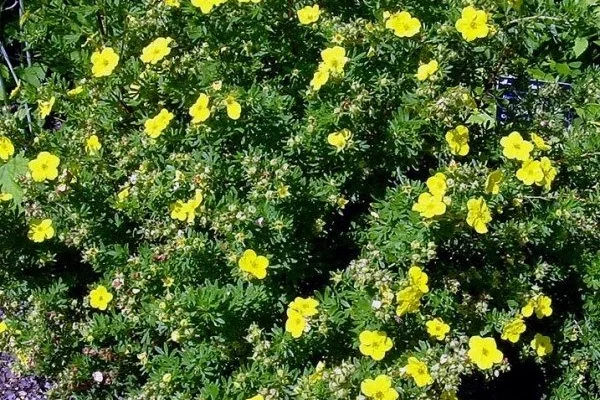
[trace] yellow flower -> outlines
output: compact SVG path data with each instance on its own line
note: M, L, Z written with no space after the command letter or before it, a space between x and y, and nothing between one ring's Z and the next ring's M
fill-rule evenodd
M170 215L172 219L176 219L180 221L188 221L186 222L191 223L195 220L196 210L203 200L203 196L201 191L197 189L193 198L185 202L181 200L178 200L169 207L171 211Z
M165 5L169 6L170 7L176 7L176 8L180 7L180 0L164 0Z
M95 154L100 150L102 146L99 139L97 135L91 135L86 139L86 143L85 148L87 153L91 155Z
M165 57L170 54L171 50L169 44L174 40L169 37L159 37L152 42L143 49L140 59L145 63L155 64L161 60Z
M434 74L438 70L439 66L438 62L435 60L431 60L429 63L423 64L418 67L418 70L416 76L419 81L423 81L426 80Z
M543 295L537 295L529 300L525 306L521 310L521 314L525 317L529 317L535 312L537 318L540 319L544 317L549 316L554 312L551 306L552 302L551 298L547 296Z
M397 316L403 316L404 314L417 312L420 306L420 301L423 295L423 293L419 289L412 286L408 286L400 291L396 294L396 298L398 305L396 311Z
M205 14L207 14L211 12L213 8L218 4L215 0L191 0L192 5L196 7L200 8L201 12Z
M117 65L119 61L119 57L115 51L112 48L108 47L101 51L97 51L93 53L91 57L92 67L92 74L96 77L100 77L109 76Z
M536 185L543 186L546 190L550 190L551 184L555 178L557 174L556 168L552 166L552 163L550 159L546 157L542 157L540 161L540 167L543 174L543 179L536 181Z
M67 90L67 95L70 96L75 96L83 92L84 89L83 86L78 86L74 88L68 91Z
M264 400L264 396L263 396L259 394L257 395L256 395L250 398L246 399L247 400Z
M421 293L425 294L429 292L428 283L428 275L424 272L423 272L421 268L417 266L410 266L408 273L408 279L409 285L415 288L421 292Z
M382 331L372 331L366 330L360 333L359 338L360 343L359 347L360 353L366 356L370 356L373 360L378 361L383 359L386 352L392 348L393 344L392 340Z
M500 170L495 170L489 174L486 180L485 187L485 192L491 194L498 194L500 191L500 183L502 183L504 176L503 172Z
M292 309L300 313L304 317L308 317L316 315L318 313L317 306L319 305L319 301L311 297L305 298L297 297L289 304L288 308Z
M36 159L29 161L28 166L31 173L32 179L36 182L42 182L46 180L53 180L57 178L58 174L58 167L60 163L60 158L48 152L40 152Z
M329 144L335 147L337 152L341 151L345 149L352 135L348 129L342 129L342 130L329 134L327 140Z
M163 108L156 116L145 121L144 126L144 132L150 137L154 139L160 136L163 131L167 128L170 122L174 117L172 113L167 110Z
M299 20L301 24L305 25L310 24L315 22L319 19L320 13L319 5L316 4L312 6L307 6L297 11L297 15Z
M541 182L544 178L544 173L542 170L540 161L528 159L522 163L522 167L516 171L516 177L526 185L532 185L536 182Z
M172 374L170 373L165 373L162 377L162 379L161 379L163 383L169 383L172 379Z
M266 257L262 256L258 256L254 250L249 249L244 251L242 256L239 260L238 264L241 270L249 273L259 279L264 279L267 274L267 268L269 265L269 261Z
M38 100L38 111L42 119L46 118L51 112L56 100L54 96L52 96L49 100L45 101Z
M290 195L289 190L289 185L286 185L280 184L277 189L277 193L280 199L281 198L285 198L289 196Z
M5 321L1 321L0 324L0 334L1 334L7 331L8 329L8 327Z
M106 287L99 285L93 290L89 293L90 305L91 307L99 309L103 311L107 309L108 304L110 303L113 298L113 295L107 291Z
M328 80L330 75L327 67L324 63L320 63L318 68L310 82L310 86L317 92Z
M52 219L44 219L37 223L32 223L29 230L28 234L28 238L34 242L39 243L44 241L53 237L55 232L52 223Z
M520 335L526 331L526 325L521 317L516 317L516 318L508 322L503 328L501 336L501 339L509 341L513 343L517 343L520 339Z
M328 48L321 51L321 59L322 57L324 67L330 72L336 74L343 74L345 65L348 60L346 57L346 53L344 48L340 46L333 46L335 47Z
M0 202L2 202L9 201L13 199L13 195L9 193L6 193L0 192Z
M405 11L404 11L390 15L386 22L386 28L393 30L395 35L399 37L411 37L415 35L420 32L421 26L421 22L416 18L412 17L410 13Z
M191 122L195 124L200 123L206 121L210 116L210 112L209 103L210 97L203 93L199 95L199 96L195 103L190 107L189 111L189 115L193 118Z
M227 113L229 118L235 120L239 119L241 114L241 107L240 103L236 101L236 99L232 96L228 96L225 100L225 104L227 109Z
M412 206L412 210L420 213L421 217L428 218L432 218L439 215L443 215L446 211L446 204L442 201L442 197L433 195L427 192L419 195L417 202Z
M415 357L410 357L406 366L405 367L406 374L414 379L415 382L418 387L422 387L433 383L433 380L430 374L429 374L427 365L423 362L419 360Z
M446 336L450 330L450 326L443 322L442 318L436 318L426 322L427 331L430 336L434 337L438 340L444 340Z
M295 338L299 338L302 334L307 324L305 317L303 317L301 313L293 309L287 309L287 319L285 325L285 330L291 334Z
M442 173L438 172L433 176L427 179L426 184L428 188L430 193L435 196L443 197L447 189L446 176Z
M538 135L535 133L531 133L531 139L536 147L541 150L546 151L551 149L551 146L547 144L546 143L543 138Z
M529 160L530 154L534 147L533 144L523 139L519 132L513 131L508 136L502 137L500 142L503 148L503 154L506 158L511 159L515 159L520 161L524 161Z
M483 338L479 336L472 336L469 341L469 345L468 356L470 360L483 370L492 368L493 364L501 363L503 358L503 353L497 349L496 343L494 338Z
M552 353L553 349L553 345L552 345L550 337L546 336L536 333L533 339L530 344L531 348L534 349L539 357L543 357Z
M461 33L464 40L470 42L478 38L484 38L488 36L490 29L487 23L488 21L488 17L486 12L482 10L478 10L471 6L463 8L461 18L456 22L455 27Z
M469 132L468 128L462 125L458 125L457 127L451 130L446 133L445 138L450 148L451 154L457 155L464 156L468 154L470 148L468 143L469 139Z
M366 379L361 382L361 392L369 398L379 400L394 400L398 399L399 395L397 391L392 387L392 382L391 378L386 375L379 375L374 379Z
M4 160L8 160L14 153L14 147L12 142L8 137L0 135L0 159Z
M491 213L484 199L481 197L477 199L468 199L467 206L468 212L466 221L468 225L474 228L476 232L482 234L488 232L487 224L492 221Z

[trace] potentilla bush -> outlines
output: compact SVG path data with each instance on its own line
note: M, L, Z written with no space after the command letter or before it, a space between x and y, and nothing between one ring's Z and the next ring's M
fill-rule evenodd
M14 357L11 374L36 375L51 382L50 399L225 399L248 400L303 399L600 399L600 190L600 84L599 53L600 4L596 1L504 0L451 1L326 0L316 3L293 0L101 0L95 1L29 0L3 8L0 141L0 349Z

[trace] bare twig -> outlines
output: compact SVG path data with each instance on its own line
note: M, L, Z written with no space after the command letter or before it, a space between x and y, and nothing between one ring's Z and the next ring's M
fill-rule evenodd
M0 42L0 51L11 74L14 80L16 85L19 86L20 84L20 80L16 74L8 55L1 41ZM30 133L33 133L33 128L31 115L30 110L28 104L25 104L25 108L28 125Z

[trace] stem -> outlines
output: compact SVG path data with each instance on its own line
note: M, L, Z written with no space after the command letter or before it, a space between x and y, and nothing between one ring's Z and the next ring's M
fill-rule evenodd
M26 41L24 42L25 48L26 58L28 67L32 66L32 61L28 43ZM19 12L20 22L21 22L25 11L24 2L24 0L19 0Z
M511 25L534 20L546 20L559 21L563 21L563 18L554 17L548 16L533 16L529 17L526 17L513 20L507 23L506 26L510 26Z
M14 70L14 69L7 53L1 41L0 42L0 51L6 63L17 86L20 86L20 81ZM25 108L28 125L30 133L33 133L32 120L29 105L25 103Z

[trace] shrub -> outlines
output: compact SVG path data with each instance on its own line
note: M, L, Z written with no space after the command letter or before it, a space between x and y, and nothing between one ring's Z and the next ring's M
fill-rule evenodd
M23 9L5 6L0 127L0 270L1 346L16 357L15 371L49 378L49 398L208 399L384 399L404 398L441 399L514 398L593 399L600 393L600 321L599 148L600 84L598 28L600 10L596 1L440 1L328 0L318 3L270 0L167 0L74 2L65 0L29 0Z

